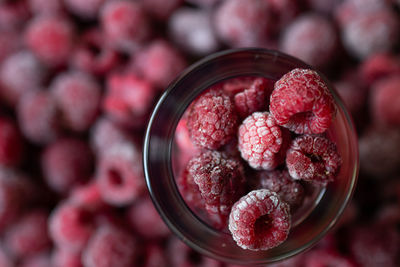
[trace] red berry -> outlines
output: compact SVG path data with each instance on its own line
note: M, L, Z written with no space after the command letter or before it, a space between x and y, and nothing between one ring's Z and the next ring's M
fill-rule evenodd
M4 117L0 117L0 165L7 166L13 166L17 165L20 161L22 157L23 147L23 141L18 129L14 123L10 120Z
M168 260L165 253L163 249L159 244L155 243L154 244L150 243L150 244L146 246L145 257L144 263L143 267L159 267L168 266Z
M115 144L115 145L102 155L98 164L96 177L100 192L105 202L115 206L123 206L131 204L135 200L143 193L144 187L144 180L141 159L141 154L134 144L126 142Z
M50 236L55 244L60 248L75 252L81 252L85 247L94 230L94 217L91 212L80 206L71 202L65 202L60 204L54 209L49 221L49 230Z
M50 1L46 0L29 0L26 2L28 2L31 12L37 15L47 14L48 15L60 13L63 11L63 1L61 0L54 0Z
M75 33L73 26L69 20L59 16L37 16L27 25L25 36L27 45L40 60L51 66L64 65L71 55L73 47L73 41Z
M105 206L105 204L102 199L98 185L98 184L93 181L89 183L75 188L74 189L69 197L70 201L88 210L92 211L96 211L100 209Z
M64 0L65 5L70 12L76 15L85 19L93 19L97 17L99 10L105 1L106 0L88 0L84 1L76 0Z
M312 65L319 66L327 65L333 58L338 47L337 36L333 23L329 20L322 16L314 14L304 15L297 18L286 28L281 40L281 50L289 54L299 58Z
M234 105L228 95L216 89L217 90L209 90L198 97L192 105L189 114L187 124L192 142L199 147L210 149L217 149L223 145L227 144L234 136L237 130L237 116Z
M267 250L277 246L286 240L290 227L290 218L289 205L279 199L277 194L266 189L260 189L251 192L239 199L234 205L230 214L229 223L229 229L238 246L244 249L255 250Z
M21 29L29 18L29 9L26 1L3 1L0 5L0 30L17 31L21 30Z
M42 156L41 160L44 177L50 188L60 193L66 193L74 187L87 180L90 178L92 170L93 158L90 149L86 143L78 139L74 139L61 139L50 145L46 148Z
M83 262L85 267L113 267L117 266L122 267L129 267L134 266L134 263L138 248L137 242L131 234L122 230L107 226L99 227L91 238L83 254Z
M45 251L50 248L51 242L47 230L47 223L48 215L46 211L40 210L32 210L23 216L6 231L5 238L5 243L7 247L12 253L14 255L21 258L38 254Z
M82 72L64 72L66 73L59 74L53 81L51 85L51 89L60 110L62 118L63 118L67 127L76 131L84 131L88 129L94 121L98 115L101 98L101 89L99 83L90 76Z
M239 141L238 148L241 153L242 158L248 162L250 166L256 169L260 169L271 170L277 167L283 160L282 154L284 155L281 150L286 148L281 128L276 123L272 115L267 112L255 112L244 120L242 124L239 128Z
M294 139L287 153L286 160L287 167L291 177L295 179L299 179L309 181L324 186L328 183L333 181L338 173L342 162L342 160L336 149L336 145L328 139L321 136L304 135Z
M148 13L155 18L161 20L165 20L169 19L172 13L182 4L183 0L141 0L143 6L147 13Z
M279 125L283 126L296 133L300 134L305 133L314 134L323 133L330 125L336 113L336 107L332 96L327 85L316 71L304 69L294 69L283 76L275 83L275 87L270 99L270 111Z
M179 121L175 131L175 141L179 148L182 153L192 155L196 153L197 149L192 142L190 138L190 135L189 130L187 124L187 116L183 116Z
M184 169L178 177L177 180L177 184L180 192L183 198L189 207L195 211L201 212L205 207L205 203L204 200L201 196L201 194L199 188L195 182L193 176L188 173L190 172L186 169Z
M52 252L52 266L57 267L83 267L81 260L81 255L80 253L72 252L68 250L58 248Z
M20 47L21 44L20 35L13 31L0 30L0 62L4 62L2 61L8 56L12 54Z
M239 93L244 91L245 90L250 88L255 80L261 78L257 78L253 76L241 76L233 78L232 78L222 82L221 85L225 93L226 93L231 96L232 96ZM267 78L263 78L261 79L265 79Z
M368 58L361 64L360 68L363 81L366 81L370 85L381 79L385 78L392 75L400 75L400 59L394 55L387 53L378 53L373 55Z

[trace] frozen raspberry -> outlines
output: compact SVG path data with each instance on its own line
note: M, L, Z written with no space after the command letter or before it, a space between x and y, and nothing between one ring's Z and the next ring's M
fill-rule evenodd
M73 48L73 41L75 33L73 26L69 20L59 16L37 16L27 25L25 36L27 45L40 60L51 66L55 66L64 65L71 55Z
M375 178L384 179L391 175L398 173L400 164L400 152L398 148L400 145L400 133L397 128L391 129L370 128L359 138L360 168L361 172L369 175Z
M20 48L21 42L19 34L13 31L4 31L0 29L0 64L2 64L3 60L16 51Z
M131 234L122 230L111 227L104 226L97 229L91 238L83 254L83 263L85 267L113 267L117 266L122 267L129 267L134 266L134 263L138 249L138 244Z
M163 249L159 244L155 243L151 243L148 245L146 245L145 253L144 267L154 267L167 266L168 264L168 260L166 254Z
M70 201L88 210L92 211L96 211L100 209L105 206L105 204L102 199L98 185L98 184L92 181L93 182L88 183L88 184L77 187L76 186L69 197Z
M186 169L184 169L178 177L177 180L177 184L180 192L187 205L192 209L196 211L200 211L205 208L205 204L204 200L201 196L201 194L199 188L195 182L193 176L188 173L190 172Z
M122 142L115 145L102 155L98 164L96 177L100 192L105 202L117 206L122 206L129 205L141 195L144 189L144 180L141 159L141 154L134 144L127 142Z
M374 12L358 16L345 25L342 32L343 43L349 52L356 57L363 59L375 53L390 51L396 44L399 38L399 31L400 25L396 14L395 14L390 10L381 10L383 11Z
M18 129L14 123L9 119L4 117L0 117L0 165L7 166L13 166L17 165L20 161L22 157L23 147L23 141Z
M134 49L150 35L150 25L146 14L141 4L134 1L129 1L117 0L115 1L109 1L104 4L100 10L100 20L103 28L111 43L117 48L126 51L131 51Z
M20 31L21 29L29 18L29 8L26 1L6 1L6 3L0 3L0 30L16 31Z
M192 105L188 118L187 124L192 142L197 146L209 149L217 149L223 145L227 144L236 133L237 129L238 120L234 105L229 97L229 96L218 90L209 90L198 97Z
M94 28L95 29L90 29L82 34L79 42L77 46L74 51L71 61L72 66L84 72L90 73L94 75L103 75L107 73L117 66L120 60L119 56L116 50L107 45L108 40L106 38L105 34L100 29Z
M339 254L338 252L329 250L316 249L305 254L305 265L303 266L312 267L334 266L337 267L357 267L358 265L354 262L351 259Z
M189 130L187 126L187 116L184 115L179 121L175 131L175 141L182 152L183 153L191 154L193 155L196 151L197 153L197 149L192 142L190 138L190 135Z
M202 198L205 200L205 206L208 212L213 214L217 214L224 218L228 216L231 207L234 203L244 192L244 171L241 162L237 159L233 158L222 152L214 151L206 151L191 159L187 166L188 174L193 177L194 182L196 183L201 193Z
M343 77L338 81L334 83L334 88L335 86L336 91L340 96L348 109L353 115L357 115L357 112L363 108L366 103L367 95L367 91L360 78L359 75L355 75L352 70L343 75Z
M290 205L291 211L298 207L302 204L305 194L303 186L298 182L292 179L289 174L286 170L282 171L276 170L274 171L267 171L259 172L257 176L257 189L267 189L277 193L281 200Z
M56 102L53 96L47 91L35 90L27 93L22 96L18 104L17 109L18 120L20 128L24 136L31 142L39 144L46 144L51 142L57 138L60 134L61 130Z
M43 253L45 254L36 255L32 257L26 258L23 261L19 266L22 267L54 267L52 264L50 255L47 254L47 253Z
M333 181L338 173L341 165L342 160L336 149L336 145L328 139L321 136L304 135L294 139L287 153L286 162L289 173L292 178L309 181L324 186L328 183Z
M393 227L383 226L368 225L360 227L359 226L351 231L351 236L349 239L351 252L356 261L362 266L376 267L381 266L388 266L392 267L399 266L396 264L399 253L400 236L398 231Z
M233 78L232 78L222 82L220 86L223 88L224 92L231 96L235 96L234 95L244 91L245 90L250 88L255 79L257 79L256 77L252 76L241 76ZM215 86L219 86L219 83L218 85Z
M155 18L159 20L165 20L169 19L172 13L182 4L183 0L141 0L143 6L147 13L148 13Z
M124 125L131 126L142 126L152 106L156 92L155 89L150 82L144 79L140 78L134 73L127 73L125 74L110 74L107 80L107 86L103 104L104 111L112 118Z
M73 71L75 72L66 72L58 75L53 81L51 85L51 89L60 110L62 118L63 118L67 127L73 130L82 132L88 129L94 121L98 115L101 98L101 90L100 86L95 79L85 73Z
M21 96L25 93L36 89L40 87L45 75L44 69L38 60L28 51L20 51L13 54L6 58L0 67L0 97L13 107L16 104Z
M11 256L7 254L6 250L1 246L0 247L0 266L5 267L14 267L15 265Z
M99 10L105 1L106 0L87 0L83 1L79 0L64 0L65 5L68 10L72 13L82 18L87 19L93 19L97 17Z
M81 260L81 256L80 253L72 252L68 250L64 249L57 248L57 249L53 251L52 256L52 266L57 267L83 267Z
M218 49L219 43L213 29L210 14L206 11L189 8L182 8L175 11L169 20L169 30L172 40L176 42L180 47L191 54L200 55L205 55L214 52Z
M161 89L165 89L177 76L186 66L185 60L177 49L170 45L167 41L163 40L155 40L138 53L135 58L134 63L144 76L148 80L154 84Z
M314 134L323 133L330 125L336 113L336 107L332 96L326 84L316 71L304 69L294 69L283 76L275 84L275 88L271 95L270 102L270 111L278 124L283 126L296 133L300 134L305 133Z
M216 9L214 22L217 35L226 43L232 46L257 46L265 40L271 27L271 9L266 0L249 0L245 1L239 0L226 0Z
M269 103L268 102L270 94L272 90L270 81L264 78L256 78L251 84L249 88L245 88L242 92L238 92L234 97L234 103L237 111L241 118L245 118L257 111L265 110Z
M238 246L244 249L255 250L267 250L277 246L286 240L290 227L290 216L289 205L282 201L280 199L276 193L265 189L261 189L252 191L238 200L232 208L229 219L229 229Z
M381 125L398 126L400 125L400 116L399 118L400 110L399 102L400 100L400 76L393 76L382 80L373 85L370 99L371 103L370 108L371 108L371 112L376 123Z
M163 221L155 208L150 198L142 198L135 202L128 210L126 215L128 222L133 230L139 234L147 239L153 239L162 238L167 236L171 233L168 228ZM150 224L153 227L148 228Z
M44 177L50 188L60 193L65 193L72 189L75 186L89 179L92 171L93 159L90 149L86 143L78 139L67 138L65 139L61 139L50 145L46 148L42 156L41 160Z
M310 14L301 16L300 16L287 27L281 39L281 50L289 54L299 58L312 65L319 66L327 65L333 58L337 49L337 38L334 26L329 20L322 16L314 14Z
M361 72L362 78L365 81L370 85L381 79L385 78L392 75L400 75L400 58L397 57L388 53L377 53L368 58L362 63L360 68Z
M284 142L281 128L276 123L273 117L267 112L255 112L244 120L242 124L239 128L239 141L238 148L241 154L242 158L248 162L250 166L256 169L260 169L271 170L278 166L283 160L282 153L280 152Z
M28 2L31 12L37 15L47 14L48 15L60 13L63 11L63 1L61 0L54 0L50 1L46 0L29 0L26 2Z
M32 210L26 214L22 217L7 230L5 236L5 243L8 249L17 257L25 257L35 255L39 253L44 252L50 248L51 241L48 235L47 228L47 223L48 215L46 211L40 210Z
M60 248L75 252L79 252L85 248L86 244L94 230L94 217L91 212L80 206L71 202L65 202L58 205L54 210L49 220L49 234L55 244Z

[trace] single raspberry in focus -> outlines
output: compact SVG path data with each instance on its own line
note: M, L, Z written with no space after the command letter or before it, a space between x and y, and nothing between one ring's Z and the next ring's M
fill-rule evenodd
M256 189L267 189L271 191L276 192L282 201L286 202L290 207L292 212L303 203L303 200L305 196L305 191L303 187L299 182L294 180L289 174L286 170L280 171L278 170L273 171L265 171L257 173L257 182Z
M44 151L42 155L41 161L43 174L49 187L59 193L66 193L74 187L88 180L91 176L93 161L93 157L89 146L84 142L78 139L68 138L60 139L47 147Z
M331 62L338 47L338 38L333 23L324 17L316 14L311 14L307 15L304 15L297 18L286 28L283 35L282 35L280 48L284 52L299 58L309 64L316 66L324 66Z
M294 69L283 76L275 83L275 87L270 99L270 111L279 125L283 126L296 133L301 134L305 133L314 134L323 133L330 125L336 113L336 107L334 101L326 83L316 71L305 69Z
M45 63L51 66L55 66L64 65L72 54L75 32L71 21L61 16L49 15L45 15L43 16L38 16L31 20L27 26L25 34L25 40L26 44L37 57Z
M267 112L255 112L244 120L242 124L239 128L239 141L238 148L241 154L242 158L246 160L252 168L259 169L271 170L278 166L284 159L281 149L285 149L286 147L283 136L281 128L276 123L272 115Z
M51 89L60 110L66 126L72 130L81 132L88 130L98 115L101 98L101 89L100 84L88 74L81 72L74 71L72 72L65 72L57 76L53 81L51 85Z
M188 175L192 176L194 181L200 190L201 195L205 202L205 207L209 213L220 215L222 223L228 217L231 207L240 197L244 192L244 185L245 181L244 176L244 172L242 164L239 160L231 157L223 152L213 151L206 151L192 158L187 165Z
M341 156L339 155L335 144L328 139L321 136L304 135L298 137L292 141L292 144L287 152L286 163L290 176L295 179L309 181L315 184L324 186L333 181L338 173L342 162Z
M277 246L286 240L290 227L290 210L289 205L282 201L280 199L276 193L265 189L261 189L252 191L238 200L232 208L229 219L229 229L238 246L244 249L255 250L267 250Z
M17 127L12 121L5 117L0 117L0 165L7 166L15 166L21 161L23 149L23 141L20 133Z
M122 267L130 267L134 266L135 259L138 252L138 245L132 234L121 229L118 229L114 227L105 226L99 227L90 239L88 245L84 251L82 257L84 266L89 267L113 267L117 266Z
M48 213L42 210L32 210L24 215L6 231L5 236L5 245L16 257L21 258L36 255L49 249L51 245L51 241L48 235L47 226Z
M68 10L72 13L84 19L92 19L96 18L101 7L105 1L106 0L87 0L83 1L79 0L64 0L65 5Z
M81 255L80 253L72 252L68 250L60 248L56 248L58 249L53 250L51 259L52 261L53 266L58 267L83 267L81 260Z
M207 91L198 97L192 105L189 114L187 124L192 142L199 147L210 149L217 149L223 145L228 143L233 136L236 134L237 128L238 120L234 105L228 95L217 89Z
M369 85L371 85L378 81L378 80L383 79L389 76L396 75L400 75L400 58L395 55L388 53L377 53L367 58L360 66L361 78Z

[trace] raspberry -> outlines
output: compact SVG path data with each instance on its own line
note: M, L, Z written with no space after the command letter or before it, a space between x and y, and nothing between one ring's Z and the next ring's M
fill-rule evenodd
M0 65L6 57L12 54L20 47L21 43L20 37L16 32L10 31L4 31L0 29Z
M204 209L205 205L204 199L201 196L201 194L199 188L195 182L193 176L188 173L190 172L186 169L184 169L177 179L177 184L180 192L183 198L188 206L195 211L200 211Z
M239 128L239 141L238 148L241 154L242 158L248 162L250 166L256 169L260 169L271 170L278 166L283 160L281 149L285 147L283 144L284 143L283 136L281 129L276 123L273 117L267 112L255 112L244 120L242 124Z
M238 77L232 78L222 82L222 87L225 93L226 93L231 96L235 96L234 95L242 92L245 90L250 88L256 79L267 79L265 78L258 78L251 76L240 76ZM273 87L273 84L271 80L272 86ZM273 88L270 90L272 91Z
M21 29L29 18L29 9L26 1L7 1L7 3L0 3L0 30L17 31L21 30Z
M71 202L65 202L60 204L54 209L49 221L49 234L55 244L60 248L75 252L79 252L83 250L94 230L94 220L93 215L91 212L80 206Z
M78 139L66 138L65 139L61 139L50 145L44 150L41 160L43 174L50 188L60 193L65 193L72 189L75 186L89 179L92 171L93 159L90 149L86 143Z
M398 104L400 100L400 76L393 76L382 80L373 85L370 98L371 104L370 106L372 115L375 120L377 124L392 126L400 126L400 116L399 118L400 107Z
M270 102L270 111L279 125L283 126L296 133L300 134L304 133L313 134L323 133L330 125L336 113L336 107L332 96L329 91L328 87L318 73L312 70L302 69L294 69L283 76L275 84L275 88L271 95Z
M245 118L257 111L261 111L265 109L268 105L268 100L269 96L272 91L269 80L262 78L257 78L251 83L250 87L245 89L241 92L235 94L234 99L234 103L237 111L241 118Z
M4 117L0 117L0 165L7 166L13 166L17 165L20 161L22 157L23 147L23 141L18 129L14 123L9 119Z
M306 253L305 261L305 265L303 266L314 267L328 266L345 267L356 267L357 265L350 259L346 257L341 255L337 252L336 251L317 249Z
M336 149L336 145L328 139L321 136L304 135L294 139L287 153L286 162L289 173L292 178L304 180L312 182L316 184L325 186L328 183L333 181L338 173L342 162L342 160Z
M41 15L45 14L48 15L60 13L63 11L63 1L61 0L55 0L51 1L45 0L29 0L26 2L28 2L31 12L35 14L36 15Z
M101 99L101 89L99 83L90 76L82 72L66 72L57 76L53 81L51 85L51 89L66 125L71 129L77 131L84 131L88 129L94 121L98 113Z
M176 77L186 66L185 60L179 52L178 50L177 50L166 41L162 40L155 40L138 53L137 53L135 58L134 63L137 67L142 73L145 78L161 89L165 89Z
M175 141L182 153L194 154L197 150L195 146L193 144L190 138L190 135L189 130L187 126L187 116L183 116L179 121L175 131Z
M26 44L40 60L51 66L55 66L64 65L71 55L73 47L73 41L75 33L73 26L69 20L59 16L39 16L32 19L27 26L25 34Z
M264 41L271 27L270 23L271 21L271 9L266 0L249 0L245 1L239 0L228 0L221 3L221 4L216 10L214 24L217 35L226 43L232 46L256 46Z
M122 267L129 267L134 266L134 262L138 249L136 241L131 234L119 229L112 227L103 226L98 229L91 238L82 256L84 266L89 267L113 267L117 266Z
M74 51L71 61L72 66L80 70L91 74L100 76L105 74L112 70L115 66L116 67L120 60L118 53L113 49L107 45L107 41L105 34L100 29L94 28L95 29L90 29L82 34L79 42L77 46Z
M305 196L305 191L302 185L298 182L292 179L289 174L286 170L282 171L277 170L273 171L267 171L259 172L257 176L258 184L257 188L267 189L271 191L276 192L282 201L286 202L290 207L292 211L301 205Z
M49 255L45 253L46 254L42 254L25 259L22 261L24 262L19 265L21 267L53 267L50 256Z
M370 13L358 16L345 25L342 31L342 37L344 45L351 54L363 60L374 53L390 51L396 44L399 38L399 31L400 25L397 16L390 10L384 10Z
M368 58L363 62L362 62L360 70L361 70L362 79L368 83L370 86L379 80L387 77L393 75L400 75L400 59L395 56L388 53L377 53Z
M114 145L106 154L102 155L98 164L96 176L100 192L105 202L115 206L122 206L130 204L140 196L144 189L144 180L141 159L141 153L132 143L125 142Z
M150 26L144 10L139 2L117 0L115 1L109 1L104 4L100 10L100 21L107 37L113 45L117 48L128 52L134 49L150 35Z
M0 266L5 267L12 267L16 265L13 263L13 259L7 253L3 248L4 247L0 246Z
M56 102L53 96L47 91L37 90L24 94L21 98L18 104L17 109L18 120L21 131L28 140L34 143L41 144L46 144L51 142L57 138L61 133Z
M82 263L81 262L81 255L78 253L73 252L63 249L57 248L52 254L52 263L54 267L83 267Z
M312 65L319 66L327 65L333 58L337 49L338 45L336 33L333 23L324 17L315 14L306 15L300 16L287 27L281 39L281 44L280 49L289 54L299 58Z
M234 136L237 130L237 115L235 111L234 105L229 97L229 96L218 90L211 90L204 93L195 100L190 110L187 123L191 139L194 144L200 147L210 149L217 149L223 145L228 143Z
M22 217L8 229L5 235L5 243L7 247L12 253L14 255L18 257L25 257L35 255L39 253L44 252L50 248L51 242L47 232L47 223L48 215L46 211L40 210L32 210L26 214Z
M167 258L162 248L159 244L155 243L154 244L150 243L150 244L146 246L145 254L144 267L154 267L167 266L167 262L168 262Z
M44 69L38 60L28 51L19 51L6 58L0 67L0 97L6 101L11 106L15 105L23 94L36 89L40 87L45 75Z
M229 229L238 246L244 249L255 250L267 250L277 246L286 240L289 232L290 224L290 218L289 205L281 201L277 194L266 189L258 189L250 192L237 201L232 208L229 219Z
M156 92L151 83L144 79L140 78L135 73L128 73L124 74L113 74L108 77L107 82L107 89L103 104L103 108L110 117L123 124L129 126L142 126L146 117L152 106Z
M175 11L169 20L169 30L171 37L181 48L190 53L196 55L205 55L216 51L219 47L219 43L213 30L212 23L209 12L190 8L181 8Z
M74 188L69 198L71 202L72 202L91 211L96 211L100 209L105 206L105 205L102 199L99 188L97 183L93 182L88 183L88 184Z
M126 215L128 222L133 230L139 234L147 239L157 239L162 238L167 236L171 233L168 228L163 221L155 208L150 198L141 198L132 205L128 210ZM152 225L151 229L148 225Z
M97 17L99 10L105 1L106 0L88 0L84 1L76 0L64 0L65 5L70 12L82 18L87 19L93 19Z
M187 166L188 174L192 176L200 191L202 197L205 201L205 207L209 213L218 215L222 218L227 218L231 207L238 198L243 194L244 182L244 171L241 162L237 159L233 158L222 152L214 151L206 151L191 159Z
M141 1L146 12L153 16L155 18L159 20L167 20L176 9L182 4L183 0L141 0Z

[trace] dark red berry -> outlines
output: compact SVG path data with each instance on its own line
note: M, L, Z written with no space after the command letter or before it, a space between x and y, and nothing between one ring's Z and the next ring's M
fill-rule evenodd
M238 246L244 249L255 250L267 250L277 246L286 240L290 227L290 216L289 205L279 199L277 194L266 189L260 189L251 192L239 199L232 208L229 219L229 229Z

